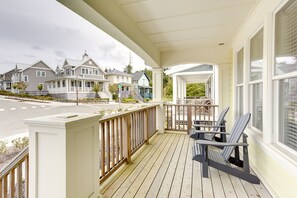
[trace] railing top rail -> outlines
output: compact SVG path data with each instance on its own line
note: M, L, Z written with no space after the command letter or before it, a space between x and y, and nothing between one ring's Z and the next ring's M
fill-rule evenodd
M0 178L1 178L6 175L21 162L23 161L25 157L29 154L29 148L28 146L24 149L9 162L9 164L0 171Z
M219 107L219 105L207 105L209 104L204 105L200 104L163 104L166 106L194 106L209 107Z
M153 104L155 105L151 105L143 107L136 109L131 110L121 113L117 113L109 116L103 117L105 118L100 119L100 122L103 122L111 120L117 118L125 116L129 114L142 111L147 109L151 109L151 108L159 106L159 104Z

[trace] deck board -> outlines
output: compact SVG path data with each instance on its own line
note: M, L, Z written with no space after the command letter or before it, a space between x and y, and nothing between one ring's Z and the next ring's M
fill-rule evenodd
M165 133L156 135L157 137L153 139L149 145L145 145L144 149L132 158L132 163L124 167L114 174L113 178L104 182L101 191L104 197L180 197L214 197L218 198L225 197L227 198L232 197L257 197L270 198L272 197L263 184L257 185L249 183L230 175L212 168L209 169L209 178L201 178L200 163L192 160L192 146L194 141L184 134Z

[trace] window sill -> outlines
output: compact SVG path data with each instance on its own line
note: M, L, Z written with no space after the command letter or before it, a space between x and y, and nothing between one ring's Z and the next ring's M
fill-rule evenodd
M253 130L249 128L246 131L246 132L249 136L248 140L249 142L249 138L253 138L253 139L256 143L258 147L260 147L263 151L264 152L281 165L286 169L295 172L297 175L297 155L294 154L283 147L275 143L268 143L268 144L263 141L262 134Z

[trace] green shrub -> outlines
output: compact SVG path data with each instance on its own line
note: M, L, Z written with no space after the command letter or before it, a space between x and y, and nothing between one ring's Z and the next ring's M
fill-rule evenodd
M7 152L7 143L3 141L0 141L0 154L3 154Z
M12 140L12 143L15 148L19 150L21 150L25 148L25 147L29 145L29 138L27 137L20 138L19 136L19 138Z
M138 101L136 99L132 98L123 98L122 101L122 103L138 103Z

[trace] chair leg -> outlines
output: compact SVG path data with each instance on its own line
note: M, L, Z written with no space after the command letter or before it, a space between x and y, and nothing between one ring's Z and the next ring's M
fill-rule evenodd
M201 145L202 162L202 175L203 177L208 178L208 147L205 145Z
M243 146L243 167L244 171L249 173L250 172L249 161L248 152L248 148L247 146ZM243 138L243 142L246 143L247 143L247 137L244 133Z

